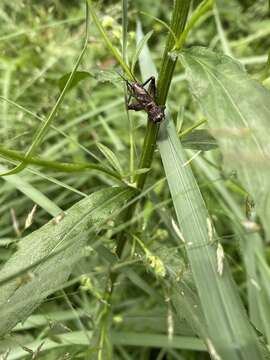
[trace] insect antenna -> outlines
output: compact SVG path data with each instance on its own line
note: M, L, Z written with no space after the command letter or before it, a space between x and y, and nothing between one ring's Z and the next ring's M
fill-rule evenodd
M131 82L118 71L116 69L116 71L119 76L120 77L121 77L123 81L125 81L126 84L131 85ZM137 82L136 78L132 75L135 82Z

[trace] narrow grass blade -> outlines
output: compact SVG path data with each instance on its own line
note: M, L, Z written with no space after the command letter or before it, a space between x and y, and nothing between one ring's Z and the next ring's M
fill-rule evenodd
M156 79L157 77L157 71L155 65L153 61L148 47L146 42L144 42L144 45L139 55L139 64L141 72L143 79L147 79L151 76L155 76ZM136 31L137 45L141 42L144 37L144 35L142 29L141 22L137 21Z
M177 336L171 342L166 335L130 332L120 332L112 331L111 336L112 343L115 345L132 346L151 347L158 348L162 347L180 349L192 349L195 351L205 351L205 345L197 338ZM53 349L64 347L73 347L77 345L89 347L89 342L83 331L77 331L65 334L61 334L57 336L58 342L48 339L41 349L41 353ZM20 346L16 346L10 353L8 359L11 360L17 360L22 358L27 353ZM36 349L41 343L40 339L27 344L27 348ZM92 337L92 332L91 331L87 332L88 337Z
M80 172L86 170L96 170L102 172L107 175L114 177L119 180L121 180L119 174L114 171L101 165L94 163L89 162L81 163L77 163L57 162L44 159L37 157L25 158L21 153L17 151L4 148L0 146L0 155L8 159L19 161L23 161L27 163L27 164L31 164L44 167L44 168L57 170L69 173L76 172Z
M99 149L107 160L108 160L113 169L114 169L121 175L123 174L123 170L121 166L120 162L114 152L106 146L100 143L97 143L97 145Z
M14 174L4 178L4 180L12 186L20 191L33 201L36 204L41 208L42 208L51 215L53 216L57 216L62 210L58 207L56 203L51 200L40 191L27 181L24 177ZM0 166L0 171L6 171L6 167Z
M108 48L115 58L126 74L130 79L133 79L133 75L130 70L127 64L126 64L119 51L112 43L109 37L101 23L96 13L95 9L93 5L93 1L91 0L87 0L89 6L89 10L91 14L93 21L95 24L100 34Z
M128 58L127 57L127 53L128 35L128 0L122 0L122 56L124 61L127 62Z
M131 66L131 72L134 73L135 67L141 53L145 45L151 37L153 33L153 31L150 31L138 42L133 58Z

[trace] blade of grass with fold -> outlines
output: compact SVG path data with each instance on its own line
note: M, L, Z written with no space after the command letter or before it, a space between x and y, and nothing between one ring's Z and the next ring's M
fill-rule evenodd
M177 274L180 270L182 262L181 260L176 261L178 255L174 254L168 261L168 252L165 256L164 251L157 251L157 254L167 268L171 270L167 272L167 278L164 282L165 288L169 288L170 295L177 315L180 318L184 316L193 330L205 341L209 337L203 314L199 302L198 295L190 288L190 284L181 276L180 282ZM151 74L157 74L157 71L151 57L151 55L146 43L140 54L139 61L141 73L143 78L147 78ZM166 60L165 54L163 59L164 66L168 66L170 74L172 75L171 68L174 68L175 64L175 59L169 58ZM140 23L139 21L137 24L137 40L140 41L144 37ZM168 56L170 46L173 47L174 36L171 34L170 45L167 44L167 51L165 52ZM167 86L164 90L166 94L161 96L165 99L168 92L168 88ZM154 136L158 136L155 128L154 130ZM164 76L164 81L166 81L166 85L169 86L166 78ZM151 124L149 124L149 128L151 131ZM176 237L179 242L178 234ZM175 266L172 265L176 262Z
M217 354L221 359L263 359L258 341L253 330L250 325L236 288L231 277L230 271L225 260L222 272L218 271L218 263L216 237L213 227L198 186L187 161L184 151L177 136L173 122L168 120L161 127L161 132L159 142L159 147L176 214L190 263L192 272L206 321L209 338L207 342L209 353L215 358L213 354Z
M0 284L1 288L0 295L0 336L4 335L14 327L19 321L23 321L46 297L64 284L71 273L74 264L83 256L85 244L89 238L89 233L97 231L108 219L117 214L127 206L127 202L135 196L137 190L126 187L114 187L101 190L78 202L65 213L61 213L45 225L19 241L18 249L11 257L1 270Z
M204 317L200 307L198 297L190 287L190 284L181 277L181 282L175 275L181 263L178 262L173 270L172 263L177 258L175 254L171 260L167 259L168 255L164 256L163 252L157 251L157 253L165 265L167 267L171 268L168 279L169 283L164 282L165 287L169 286L172 300L174 306L178 317L181 318L184 313L188 322L197 334L200 334L201 338L206 341L208 335ZM166 72L172 75L176 60L169 57L169 51L174 46L176 35L170 31L170 35L164 55L163 63L165 67L162 77L165 84L164 88L160 84L161 90L165 93L159 97L165 101L170 83L166 81L169 79L165 76ZM157 71L154 64L149 50L146 43L145 43L139 57L140 70L143 78L146 78L153 74L157 75ZM139 42L144 37L140 22L137 22L137 38ZM175 28L177 31L177 35L180 36L183 29L183 23L180 27L179 24ZM180 13L184 14L186 12L180 7ZM179 19L176 18L171 22L178 23ZM156 128L154 130L155 137L157 135ZM151 131L151 124L149 124L149 128ZM176 5L180 5L179 1Z
M250 194L255 202L257 212L261 219L264 228L266 241L269 241L270 231L269 221L270 211L269 184L270 177L268 148L269 140L269 133L270 93L258 82L250 78L239 63L230 57L214 53L206 49L200 48L194 48L182 54L183 63L187 70L187 76L193 94L207 116L209 125L220 146L224 159L224 167L227 172L236 169L239 180ZM247 273L252 275L248 286L250 298L251 316L255 323L261 331L264 315L258 316L258 309L261 313L265 307L260 304L260 286L263 294L266 282L259 281L257 268L261 266L256 257L256 252L263 260L265 256L262 244L257 234L255 242L251 240L245 243L243 255L247 264ZM268 326L263 325L268 338L269 334Z
M17 189L24 194L36 204L41 208L42 208L52 216L55 216L59 214L62 210L58 207L56 203L51 200L35 187L24 178L15 174L5 178L6 182L16 189ZM0 171L6 171L6 167L0 166Z
M255 201L257 213L261 218L268 242L270 235L270 202L269 189L270 173L268 144L269 146L269 135L270 93L258 82L249 77L240 63L225 55L217 54L204 48L196 47L182 53L181 57L192 92L207 117L212 133L217 139L224 157L224 166L227 171L237 170L238 177Z
M167 112L167 121L162 124L159 143L159 147L179 224L185 243L194 279L199 295L207 327L207 333L202 336L207 344L210 355L215 359L263 359L258 340L248 320L245 310L231 276L230 271L225 260L222 272L218 269L217 248L215 244L214 230L198 186L189 165L182 166L187 163L184 151L180 143L174 126ZM206 246L201 246L202 242ZM167 91L169 87L169 81Z
M247 232L243 226L243 223L246 219L246 214L244 213L244 209L237 201L232 193L226 186L226 181L222 177L219 170L215 166L209 167L209 161L214 163L214 160L209 153L206 161L203 157L197 157L194 161L197 169L198 169L204 180L206 177L212 184L211 189L214 197L216 197L222 207L231 219L232 227L236 235L236 240L240 242L241 252L245 266L247 284L249 315L250 319L257 329L263 332L262 321L260 314L259 308L260 288L255 284L259 283L257 271L256 253L263 254L263 240L258 232Z

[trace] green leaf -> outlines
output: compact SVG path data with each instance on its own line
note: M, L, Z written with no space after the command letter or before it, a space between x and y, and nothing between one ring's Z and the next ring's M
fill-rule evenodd
M89 238L89 232L98 231L104 222L121 211L125 203L135 195L136 189L116 187L101 190L78 202L64 213L60 214L39 229L22 239L18 244L18 249L1 270L0 279L0 336L5 334L9 331L20 321L24 321L31 312L50 294L62 286L67 280L71 273L73 265L84 255L86 242Z
M118 346L120 345L124 346L149 347L160 348L162 347L175 349L192 349L198 351L205 351L205 346L202 341L194 337L182 336L175 336L170 340L166 334L159 334L146 332L142 333L134 332L121 332L111 331L111 340L114 345ZM89 340L93 335L93 331L73 331L68 333L58 334L56 340L52 338L46 339L46 340L40 351L41 352L59 348L71 349L78 344L80 347L84 346L89 350ZM12 348L8 356L8 360L18 360L26 356L26 351L18 344ZM39 339L26 344L29 349L37 349L41 342Z
M97 143L97 146L104 156L109 162L113 169L114 169L121 175L123 175L123 170L119 161L113 151L106 146L100 143Z
M270 180L269 151L269 134L270 93L258 82L249 77L240 63L231 58L200 47L195 47L182 53L181 57L191 89L192 93L201 106L206 116L213 135L218 140L224 159L224 166L227 171L236 170L239 179L253 198L256 204L256 208L268 237L270 236L270 208L269 185Z
M242 205L243 205L230 189L226 185L226 181L216 181L221 175L217 167L213 166L209 166L209 161L215 163L215 159L212 155L206 158L197 156L193 161L193 165L198 173L206 179L211 184L211 188L215 197L219 204L226 214L229 214L231 221L232 232L237 235L240 245L240 249L245 268L247 293L249 312L249 317L254 326L262 332L264 332L260 314L259 305L260 291L256 285L259 282L258 277L256 253L264 254L263 244L263 240L258 232L245 231L245 219L247 219L246 210Z
M141 53L145 45L148 41L152 35L153 34L153 30L149 32L138 42L132 61L131 68L131 72L134 73L135 67Z
M258 282L256 284L256 289L259 294L258 298L259 307L264 328L264 333L267 339L268 344L270 340L270 285L269 287L270 281L270 270L269 266L264 258L257 252L257 258L258 260L257 265L257 269L259 276Z
M76 71L67 89L67 91L69 91L73 88L75 87L83 80L90 77L93 77L93 74L87 71ZM63 90L67 82L71 75L71 72L64 74L58 81L58 85L61 91Z
M102 83L107 82L114 84L120 81L122 82L123 80L116 71L106 70L97 70L92 73L97 81Z
M139 174L143 174L148 172L152 169L148 168L140 168L142 169L138 169L133 173L137 175Z
M6 182L16 189L17 189L24 194L36 204L40 207L44 209L47 213L53 216L55 216L61 212L61 209L51 200L39 190L30 183L28 182L24 176L20 176L15 174L3 178ZM0 171L3 172L7 170L4 166L0 166Z
M161 124L159 146L164 167L179 225L179 245L185 246L194 279L200 300L209 336L206 340L209 352L213 358L236 360L242 360L263 359L257 338L249 322L235 285L231 277L230 271L226 262L220 255L220 248L217 244L218 236L215 232L198 186L186 158L185 153L178 138L173 121L169 121L169 114L167 114L166 121Z
M184 148L185 148L204 151L212 150L218 147L217 141L215 139L207 130L203 129L199 130L194 130L190 133L185 136L181 140L181 142Z
M209 352L214 359L263 359L257 339L249 323L235 286L232 282L230 272L227 265L221 276L217 271L217 259L215 246L209 238L209 217L196 181L189 166L185 165L187 161L184 151L180 143L168 110L165 121L161 123L159 147L174 206L180 227L177 234L180 247L186 245L193 275L199 296L193 292L185 281L179 281L179 272L170 271L169 275L172 291L172 299L177 315L184 316L197 334L207 343ZM142 73L155 73L155 68L151 61L151 55L147 51L144 61L140 62ZM163 258L166 267L171 268L173 261L166 262ZM178 262L176 268L181 269ZM139 28L139 35L141 35L141 28ZM174 277L170 273L175 273Z

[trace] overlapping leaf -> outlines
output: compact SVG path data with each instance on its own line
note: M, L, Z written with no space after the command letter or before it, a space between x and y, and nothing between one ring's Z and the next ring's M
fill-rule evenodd
M81 258L85 250L84 246L90 234L97 230L105 221L118 212L135 193L135 189L116 187L102 190L95 193L77 203L67 211L57 216L44 226L27 236L19 242L18 249L1 270L0 279L0 335L4 335L16 325L19 321L23 321L47 296L63 285L70 275L75 262Z
M212 134L218 139L224 159L224 165L227 170L236 170L239 179L254 199L265 230L269 239L270 233L270 199L269 195L270 185L270 150L269 146L270 130L269 124L270 114L270 92L248 75L240 63L227 56L215 53L202 47L195 47L182 53L181 57L191 89L192 93L201 106L208 119Z

